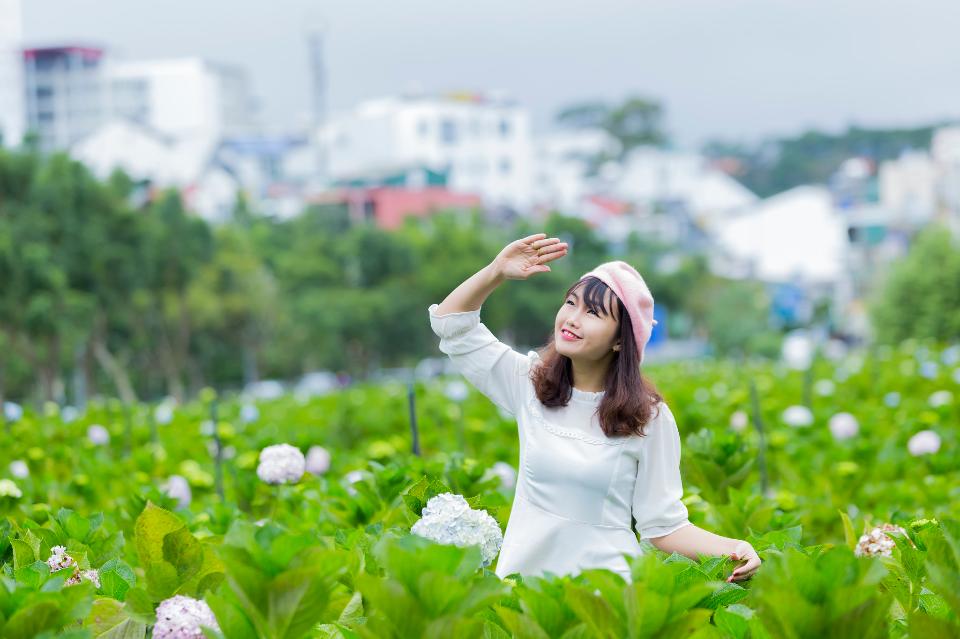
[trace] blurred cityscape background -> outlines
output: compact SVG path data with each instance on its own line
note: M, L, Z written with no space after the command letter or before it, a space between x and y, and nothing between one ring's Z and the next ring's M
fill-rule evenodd
M650 282L661 321L651 343L651 361L690 356L781 356L785 338L823 347L826 354L913 338L946 342L960 340L960 91L956 86L960 48L948 30L960 17L953 3L922 3L904 17L868 3L844 3L651 3L644 9L608 3L576 10L553 3L521 8L491 4L459 58L458 40L481 9L445 10L440 3L411 5L405 12L362 3L353 10L297 2L164 4L0 0L0 347L0 396L81 404L90 393L118 394L128 400L190 395L205 386L246 387L268 396L290 386L316 393L354 379L431 374L443 369L425 311L513 239L540 230L572 242L571 255L536 287L509 284L486 305L485 322L517 349L542 345L564 287L602 259L628 259ZM688 70L712 67L710 82ZM789 57L776 53L787 30ZM639 52L628 43L655 42ZM772 58L765 72L754 61Z

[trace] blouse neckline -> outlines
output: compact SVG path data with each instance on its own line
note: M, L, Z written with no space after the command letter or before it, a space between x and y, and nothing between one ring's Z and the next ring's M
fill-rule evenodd
M601 391L593 392L580 390L575 387L571 387L572 394L572 398L581 401L595 401L601 398L605 393L605 391Z

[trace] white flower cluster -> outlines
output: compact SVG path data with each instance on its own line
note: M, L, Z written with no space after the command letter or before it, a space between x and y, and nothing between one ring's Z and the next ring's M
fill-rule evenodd
M75 567L76 564L73 558L66 553L66 547L57 545L50 549L52 553L46 562L51 571L54 572L61 570L68 567Z
M92 582L96 588L100 589L100 580L98 571L94 569L76 571L71 577L66 580L65 586L75 585L80 583L84 580Z
M851 414L847 412L840 412L833 415L830 419L828 425L830 431L835 440L840 441L849 439L857 435L859 430L859 425L857 419Z
M185 508L190 505L192 498L192 492L188 480L180 475L171 475L164 484L162 488L163 492L170 497L178 500L178 508Z
M26 479L30 474L29 467L25 461L17 459L11 462L9 466L9 471L15 478L22 479Z
M902 527L887 523L885 523L880 526L873 528L870 532L862 535L859 539L858 544L854 551L856 556L891 556L896 543L883 531L898 531L906 535L906 531Z
M953 400L953 394L948 390L938 390L929 396L928 403L933 407L939 407L949 405Z
M806 406L800 405L792 405L783 411L782 416L783 421L788 425L792 427L805 427L809 426L813 423L814 419L812 412Z
M918 456L937 453L941 445L941 438L934 430L923 430L918 432L910 438L907 445L909 453L913 456Z
M505 489L510 490L516 486L517 473L513 466L506 462L501 461L497 461L490 469L493 474L500 478L502 487Z
M152 635L154 639L205 639L201 627L206 626L219 632L220 628L215 616L206 602L182 595L176 595L161 602L156 610L157 622L154 627Z
M109 444L110 440L110 435L108 430L103 425L97 424L91 424L87 430L87 436L90 442L95 445L101 446Z
M499 552L503 539L502 533L496 520L485 511L472 509L462 495L451 493L441 493L430 499L423 510L421 519L412 526L411 532L441 544L451 544L461 547L475 545L480 547L484 566L489 565Z
M260 453L257 474L262 481L269 484L294 483L299 482L305 471L305 459L303 454L298 448L288 444L279 444L265 447Z
M92 569L79 571L75 561L71 556L67 554L65 546L54 546L51 550L51 554L45 562L53 573L65 569L72 568L71 575L65 582L65 586L69 586L79 584L82 580L91 581L98 588L100 588L100 582L98 570Z
M737 432L741 432L745 430L749 422L749 417L745 411L741 410L738 410L730 415L730 428Z
M5 479L0 479L0 497L10 497L18 499L22 496L22 492L16 484L16 483L9 479L3 478Z
M306 471L317 476L325 473L329 470L331 462L331 455L329 451L319 445L315 445L310 447L306 456L305 463Z

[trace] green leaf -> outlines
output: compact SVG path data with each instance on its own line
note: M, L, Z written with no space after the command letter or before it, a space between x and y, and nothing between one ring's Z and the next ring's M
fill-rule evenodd
M29 544L22 540L18 539L12 539L11 544L13 549L14 559L14 570L30 565L38 560L36 552Z
M199 571L203 563L203 550L199 541L188 530L185 526L167 534L163 537L162 550L164 560L175 567L179 583L183 583Z
M132 587L136 585L136 578L133 569L128 565L119 559L111 559L102 566L99 571L99 576L101 585L100 590L107 596L122 602L125 598L127 591Z
M176 568L168 562L160 560L146 565L145 570L145 574L147 585L147 591L154 600L166 599L175 593L180 583L177 574Z
M36 561L32 563L15 570L14 575L15 579L20 583L34 589L40 588L51 574L50 567L44 562L40 561ZM69 568L62 571L65 573L64 580L69 576Z
M165 536L184 527L184 523L174 514L148 501L146 506L137 519L134 526L136 546L141 565L148 566L153 563L165 560L163 543Z
M856 548L858 541L852 522L847 514L838 510L842 521L845 539L845 543L852 551Z
M510 636L514 639L550 639L550 635L530 616L509 608L502 606L497 606L494 608L510 632Z

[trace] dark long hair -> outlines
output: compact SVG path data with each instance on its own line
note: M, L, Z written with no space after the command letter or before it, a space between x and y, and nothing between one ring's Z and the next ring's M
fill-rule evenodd
M606 375L604 386L605 391L598 408L600 426L608 437L645 436L645 425L652 420L654 411L663 398L652 383L641 374L639 358L630 318L621 300L598 278L589 276L573 284L564 295L564 301L581 283L585 286L581 296L587 308L601 314L613 313L606 305L607 291L618 308L620 348L615 354ZM530 373L537 397L544 406L551 407L566 406L572 396L572 360L556 351L555 338L551 330L550 339L537 351L542 361Z

